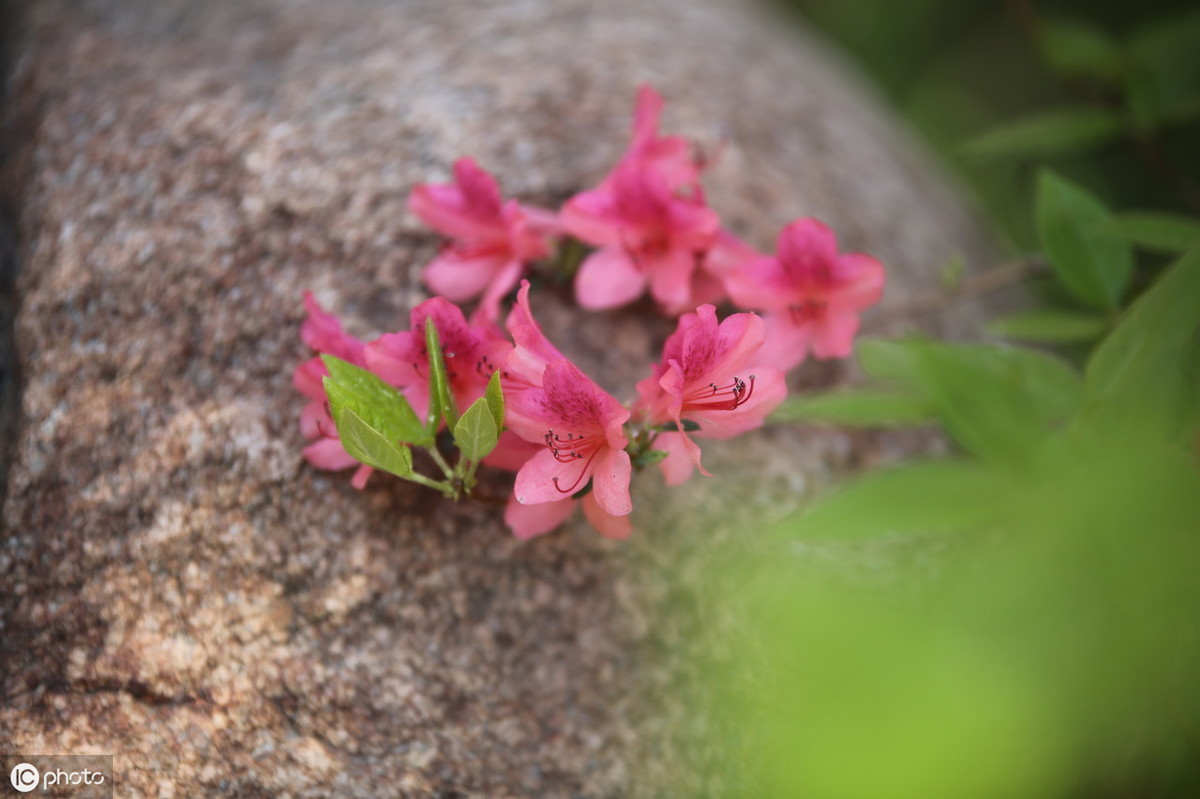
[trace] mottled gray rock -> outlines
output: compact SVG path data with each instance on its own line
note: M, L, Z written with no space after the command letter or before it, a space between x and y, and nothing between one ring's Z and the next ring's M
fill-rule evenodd
M454 157L471 153L514 195L550 205L595 182L625 146L636 84L650 80L669 98L666 129L729 146L707 185L730 227L764 248L787 219L811 213L830 221L848 247L873 252L889 265L888 304L935 287L938 267L959 252L976 262L983 248L961 205L863 91L811 40L764 32L742 9L679 0L534 0L464 4L429 0L47 1L29 5L11 85L16 148L5 175L17 203L20 307L14 331L25 380L0 545L3 752L115 753L120 796L623 796L651 792L635 752L667 760L666 728L676 709L645 701L677 672L670 654L680 639L655 578L682 569L719 526L710 509L742 510L755 498L786 504L845 468L926 446L921 438L785 430L711 448L722 477L662 496L654 474L637 486L636 540L616 546L577 526L525 544L507 536L497 507L450 505L411 485L377 478L365 493L303 464L290 371L306 354L297 337L302 289L311 288L361 336L397 327L422 295L416 274L438 245L403 209L413 183L444 178ZM638 310L582 317L552 293L534 299L549 334L615 391L629 392L671 326ZM840 380L840 368L806 369L804 385Z

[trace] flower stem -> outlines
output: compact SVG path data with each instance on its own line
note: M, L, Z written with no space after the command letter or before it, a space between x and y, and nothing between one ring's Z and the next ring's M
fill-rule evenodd
M456 475L454 471L447 462L438 450L436 444L427 448L427 450L434 461L438 464L447 480L453 480Z
M1030 260L1023 260L988 269L963 280L953 289L933 292L915 297L907 302L881 311L864 320L864 330L878 331L898 322L908 321L945 310L962 301L976 299L999 290L1020 284L1043 271L1042 263Z

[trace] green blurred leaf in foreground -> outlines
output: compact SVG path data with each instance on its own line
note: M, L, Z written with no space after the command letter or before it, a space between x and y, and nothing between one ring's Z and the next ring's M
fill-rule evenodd
M1133 244L1148 250L1170 254L1180 254L1200 247L1200 221L1192 217L1176 214L1144 212L1118 214L1103 229L1121 237Z
M1093 307L1106 310L1118 308L1133 268L1132 250L1124 240L1104 227L1112 217L1102 203L1085 190L1048 170L1039 174L1035 212L1039 236L1055 275L1079 300Z
M1089 152L1120 139L1124 130L1120 116L1112 111L1100 108L1080 107L1048 111L1009 123L979 135L962 146L966 155L982 158L1030 158Z
M1064 425L1041 430L1040 458L928 462L864 477L784 524L779 531L795 548L788 557L776 549L743 563L741 578L754 626L746 641L723 642L742 659L721 672L728 717L725 744L740 753L736 795L817 799L1042 799L1141 796L1186 799L1200 787L1196 734L1200 727L1200 475L1197 462L1197 342L1200 332L1200 254L1181 259L1129 309L1089 362L1077 408ZM873 371L927 391L939 404L959 397L951 382L977 375L980 395L997 388L995 362L971 371L965 349L927 357L942 346L924 343L862 353ZM952 429L973 413L961 407L947 417ZM1018 430L1028 424L1028 402L1014 411ZM999 403L977 411L983 418L1003 412ZM993 418L986 426L1001 431L1007 424Z
M1096 341L1106 331L1108 324L1106 317L1100 314L1052 309L1036 309L1006 316L990 323L987 328L993 335L1016 340L1056 344Z
M936 417L930 401L911 392L881 389L850 389L790 398L781 405L771 417L773 422L840 425L854 427L877 427L929 423Z

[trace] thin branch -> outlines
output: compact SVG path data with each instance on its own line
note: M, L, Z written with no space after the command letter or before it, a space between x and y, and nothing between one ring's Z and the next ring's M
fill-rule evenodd
M1043 266L1037 262L1025 260L992 268L964 279L952 289L920 295L900 305L885 309L864 321L864 331L878 331L898 322L908 321L943 311L961 302L975 299L1024 282L1042 272Z

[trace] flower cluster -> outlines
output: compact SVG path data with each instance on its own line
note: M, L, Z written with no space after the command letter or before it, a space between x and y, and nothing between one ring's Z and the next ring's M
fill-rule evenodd
M504 198L495 178L468 157L456 162L451 183L418 185L408 200L412 213L447 239L442 251L422 272L434 296L411 311L410 328L364 343L344 333L339 322L307 295L302 339L325 357L305 361L294 373L293 383L310 400L301 417L308 460L320 469L357 468L353 483L361 489L376 465L428 485L432 481L413 475L406 446L422 441L445 470L447 496L470 490L476 461L517 473L504 518L515 534L525 538L553 530L579 506L590 523L605 536L624 539L631 532L631 475L656 462L669 485L682 484L697 471L706 476L700 443L757 429L786 396L785 373L808 357L842 358L850 354L861 311L881 297L884 275L881 263L867 255L839 253L833 231L816 219L800 218L780 231L773 256L760 253L723 228L699 183L706 165L687 139L658 132L663 99L646 85L639 90L631 141L625 154L596 187L571 197L557 213ZM664 313L678 317L678 325L633 401L625 405L599 386L547 340L531 309L529 270L573 267L555 256L573 244L591 248L574 273L575 300L583 309L614 309L648 293ZM331 408L328 363L369 373L376 399L391 390L408 414L381 433L354 414L356 456L347 451L340 406ZM453 437L469 469L450 468L434 440L457 422ZM364 429L393 452L367 457L361 434ZM455 304L479 300L469 320ZM520 285L501 333L503 305ZM717 307L727 301L741 309L721 318ZM501 396L488 396L498 377ZM458 408L472 408L458 420Z

